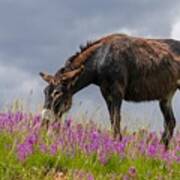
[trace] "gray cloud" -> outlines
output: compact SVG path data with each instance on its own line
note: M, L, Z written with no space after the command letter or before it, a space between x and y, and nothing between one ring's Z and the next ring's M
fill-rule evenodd
M19 0L15 1L11 0L0 0L0 53L2 53L6 59L6 63L13 64L18 67L25 68L29 71L36 72L47 68L51 71L54 71L58 65L62 65L69 55L71 55L77 48L79 44L98 35L117 31L121 31L121 29L128 29L136 31L138 35L169 36L171 31L173 21L175 19L178 7L179 1L169 2L171 1L149 1L145 0L139 1L126 0L120 1L115 0L109 1L87 1L80 0L78 1L59 1L55 0L51 1L45 0ZM9 60L13 57L13 61Z
M33 88L35 93L33 97L36 101L42 102L42 88L45 84L38 78L38 72L44 70L52 73L56 71L59 67L63 65L65 60L75 52L80 44L108 33L125 31L137 36L167 37L171 36L172 29L177 20L179 13L180 2L176 0L172 2L168 0L161 1L159 0L141 0L137 1L131 0L121 0L101 1L93 0L89 1L79 0L75 1L63 0L54 0L50 1L46 0L0 0L0 77L2 87L0 91L4 98L0 101L6 101L18 96L26 96L29 91ZM91 86L75 96L75 102L84 101L91 110L94 107L93 102L102 107L102 111L106 108L102 98L96 87ZM151 119L153 113L153 109L151 105L143 106L126 105L124 107L125 112L136 112L141 114L142 108ZM179 101L175 101L176 106ZM180 117L180 113L176 115Z

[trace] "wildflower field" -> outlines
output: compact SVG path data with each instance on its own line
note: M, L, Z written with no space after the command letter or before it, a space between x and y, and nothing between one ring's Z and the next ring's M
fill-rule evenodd
M26 114L21 112L14 113L0 113L0 180L21 180L32 179L30 180L53 179L57 180L70 179L77 180L81 179L86 180L91 180L95 179L99 180L142 179L159 179L176 180L180 179L180 132L177 131L172 140L168 151L165 151L163 145L159 143L159 134L144 129L134 133L129 133L125 128L123 131L123 140L121 141L113 139L110 132L106 129L100 128L93 122L88 121L85 123L74 122L74 120L70 118L62 122L51 123L48 131L43 127L41 125L41 119L39 115Z

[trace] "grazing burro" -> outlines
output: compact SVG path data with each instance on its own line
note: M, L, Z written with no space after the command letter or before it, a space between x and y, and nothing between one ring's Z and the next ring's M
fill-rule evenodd
M134 37L123 34L112 34L90 43L83 47L80 47L81 51L75 54L67 60L64 66L53 75L49 75L45 73L40 73L41 76L48 84L44 91L45 95L45 99L44 108L42 114L42 118L47 120L53 117L52 116L61 118L62 114L69 110L72 104L72 96L77 92L89 85L92 84L98 85L105 100L110 116L112 130L115 138L122 138L120 130L121 113L120 113L122 102L123 100L137 102L157 100L159 101L159 105L164 118L164 131L162 137L162 141L167 149L170 140L172 137L176 122L172 108L172 99L177 89L180 89L180 42L172 39L149 39L138 37Z

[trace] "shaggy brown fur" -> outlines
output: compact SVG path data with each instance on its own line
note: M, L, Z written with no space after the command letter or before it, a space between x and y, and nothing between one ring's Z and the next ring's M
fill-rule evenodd
M53 84L54 90L57 94L58 91L62 96L58 96L61 102L56 100L56 112L57 108L61 109L60 115L63 111L61 107L63 103L68 101L65 97L69 97L69 102L70 102L73 94L90 84L95 84L99 86L102 94L107 104L111 120L111 124L114 132L114 136L119 136L121 139L120 128L120 111L122 100L133 101L137 102L142 101L159 100L160 108L164 117L164 124L165 130L162 139L167 148L170 139L171 139L175 125L175 118L172 109L172 98L175 92L180 86L180 42L169 39L149 39L133 37L122 34L114 34L102 38L86 45L85 47L81 47L81 52L77 53L67 60L64 67L59 70L54 77L42 74L40 75L51 84ZM53 108L53 99L51 105ZM66 110L71 107L69 105Z

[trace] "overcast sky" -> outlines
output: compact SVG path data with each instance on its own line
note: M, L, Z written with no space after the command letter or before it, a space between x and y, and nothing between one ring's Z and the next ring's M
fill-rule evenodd
M110 1L106 0L102 1L94 0L89 1L81 0L18 0L0 0L0 81L1 85L0 92L1 97L0 102L1 105L11 101L15 98L20 97L30 101L34 107L38 104L42 104L43 100L42 88L46 85L39 77L37 72L44 71L54 73L63 65L66 59L78 50L79 45L84 43L88 40L92 40L109 33L117 32L140 36L170 38L180 39L180 1L176 0L172 1L168 0L112 0ZM134 113L136 113L136 120L132 120L132 123L139 124L145 119L153 125L152 121L161 119L161 115L156 103L142 104L137 105L124 103L123 112L126 121L134 118ZM85 112L96 107L100 107L100 113L98 115L106 118L107 111L103 100L99 92L97 87L92 86L82 91L75 96L74 105L74 109L79 106L79 102L82 101L81 107ZM177 94L174 102L176 117L180 119L180 112L178 112L178 106L180 106L180 96ZM33 90L33 95L29 95Z

